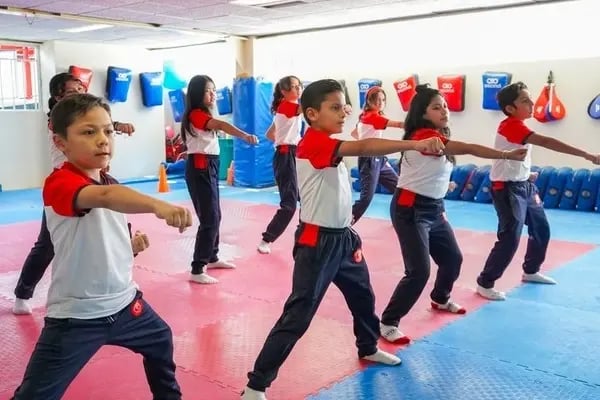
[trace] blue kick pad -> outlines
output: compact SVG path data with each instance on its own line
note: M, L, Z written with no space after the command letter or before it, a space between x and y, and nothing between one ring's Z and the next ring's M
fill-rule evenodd
M162 72L144 72L139 74L142 94L143 105L147 107L159 106L163 104L163 76Z
M168 94L170 104L173 116L175 122L181 122L183 114L185 110L185 95L182 89L176 89L178 90L169 91Z
M226 115L232 113L232 93L228 86L217 90L217 96L216 103L218 111L220 115Z
M234 138L234 185L239 186L257 188L273 186L275 182L272 164L274 149L272 142L266 138L265 134L274 119L270 109L274 84L264 81L260 78L241 78L235 80L233 86L233 121L234 125L248 133L257 135L259 140L258 145L251 145L242 140Z
M364 78L366 79L360 79L358 83L359 89L359 105L361 109L363 108L366 101L366 94L371 87L376 86L380 86L382 85L382 81L377 79L370 79Z
M132 79L132 72L130 69L110 66L107 69L106 94L105 92L106 98L109 102L126 102L128 97L128 93Z
M486 72L482 75L483 93L483 100L482 105L483 109L492 110L500 110L496 97L499 90L510 83L512 78L512 74L504 72Z

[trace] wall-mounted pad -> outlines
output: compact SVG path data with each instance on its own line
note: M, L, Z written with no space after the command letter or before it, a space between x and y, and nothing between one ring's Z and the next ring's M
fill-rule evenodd
M498 92L501 88L510 84L512 78L512 74L504 72L486 72L482 74L483 96L482 105L483 109L492 110L500 110L496 97Z
M445 98L449 109L451 111L459 112L464 110L465 104L465 95L466 75L444 75L438 77L437 80L438 89Z
M109 66L107 69L106 92L106 97L109 102L126 102L128 97L128 93L132 79L132 73L131 69Z
M228 86L217 90L217 97L216 102L218 111L220 115L226 115L232 113L232 93Z
M182 89L176 89L178 90L169 91L168 94L170 104L172 109L173 117L175 122L181 122L183 114L185 110L185 95Z
M149 107L158 106L163 104L163 72L145 72L139 74L142 94L142 99L144 106Z
M418 75L414 74L402 79L398 80L393 83L393 85L402 108L405 112L409 110L410 104L412 99L416 93L416 87L419 83Z
M69 68L69 73L73 75L76 78L80 80L86 89L87 92L93 76L93 71L87 68L71 65Z
M382 81L378 79L373 79L366 78L358 80L359 94L359 105L362 110L366 101L366 95L368 91L371 87L378 86L382 86Z

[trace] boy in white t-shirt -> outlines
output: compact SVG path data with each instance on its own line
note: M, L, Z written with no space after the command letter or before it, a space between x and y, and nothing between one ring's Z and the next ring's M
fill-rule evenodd
M68 160L45 180L43 190L43 197L48 229L55 251L45 324L27 367L23 381L15 393L13 399L42 400L60 399L73 379L97 351L105 344L121 346L143 355L144 367L150 388L155 399L181 399L181 392L175 377L172 334L169 327L144 300L132 276L133 258L126 213L153 213L181 232L191 225L191 214L187 209L172 205L120 185L104 171L111 158L113 150L113 126L108 105L101 99L88 94L76 94L60 101L53 109L50 124L55 134L54 142Z

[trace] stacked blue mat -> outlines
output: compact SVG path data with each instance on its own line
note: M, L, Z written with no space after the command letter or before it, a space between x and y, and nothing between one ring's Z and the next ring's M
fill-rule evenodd
M274 151L273 143L264 136L273 121L273 117L270 111L273 89L273 83L264 81L260 78L235 78L233 85L233 124L240 129L250 134L258 135L259 145L251 145L237 138L234 139L234 153L233 157L234 167L234 186L261 188L275 185L272 163Z
M570 167L533 166L531 170L539 173L536 183L545 208L550 209L557 208L566 210L591 211L600 212L600 168L592 170L586 169L574 169ZM456 184L456 189L447 193L446 199L453 200L471 201L481 203L492 203L490 191L491 183L489 177L491 165L478 166L471 164L455 166L450 179ZM351 168L351 175L354 180L352 186L355 191L360 192L360 185L358 168ZM390 160L391 164L397 172L398 160ZM388 192L379 185L377 190L379 194Z

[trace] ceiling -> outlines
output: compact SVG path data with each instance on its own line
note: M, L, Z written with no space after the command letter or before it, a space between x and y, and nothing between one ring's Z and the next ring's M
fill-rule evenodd
M0 0L0 38L4 39L35 42L61 40L104 42L152 48L174 47L218 41L231 36L264 36L332 27L406 18L410 18L491 8L508 7L573 0L266 0L155 0L151 1L129 0L68 0L60 1L38 0ZM65 32L61 30L86 27L92 24L109 24L113 26L104 29L80 32Z

